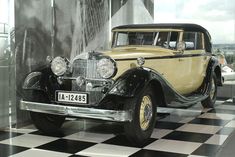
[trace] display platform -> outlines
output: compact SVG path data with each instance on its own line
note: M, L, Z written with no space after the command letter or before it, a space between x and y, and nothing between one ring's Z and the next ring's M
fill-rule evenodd
M204 111L199 103L186 110L178 109L174 109L158 108L158 111L163 112L158 114L158 120L152 136L146 144L141 147L133 147L122 134L122 127L118 124L113 125L112 123L90 120L69 121L65 123L60 133L48 136L39 132L31 125L24 128L0 131L0 156L25 157L39 157L43 156L58 157L65 157L100 156L105 157L120 156L143 157L154 157L158 156L163 157L186 157L215 156L224 147L222 147L225 142L235 130L235 106L230 99L229 101L217 101L216 104L215 109L205 109Z

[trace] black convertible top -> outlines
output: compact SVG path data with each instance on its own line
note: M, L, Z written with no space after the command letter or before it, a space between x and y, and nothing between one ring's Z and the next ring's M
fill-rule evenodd
M207 51L211 51L211 37L208 31L203 27L197 24L187 23L159 23L157 24L137 24L123 25L115 27L111 30L120 29L163 29L161 28L168 29L181 29L187 31L191 31L202 32L204 34L206 42L206 47Z

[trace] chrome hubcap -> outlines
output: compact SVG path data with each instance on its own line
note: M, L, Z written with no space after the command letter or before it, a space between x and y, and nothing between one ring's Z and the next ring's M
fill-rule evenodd
M140 109L139 120L141 129L144 131L148 129L149 125L153 115L152 102L150 96L144 96L142 99Z
M213 99L215 94L216 89L215 86L215 82L213 78L211 84L210 98Z

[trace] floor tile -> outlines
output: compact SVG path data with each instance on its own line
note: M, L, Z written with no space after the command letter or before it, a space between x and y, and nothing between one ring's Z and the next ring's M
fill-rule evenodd
M193 115L189 116L175 115L171 115L167 116L159 120L160 121L166 122L181 123L187 123L183 121L187 121L188 119L192 119L191 120L197 116L198 115L194 116L191 116Z
M108 140L103 142L104 143L109 144L122 146L133 147L138 147L135 145L134 145L127 139L125 135L118 135ZM139 148L142 148L155 141L157 139L149 138L145 144L144 142L142 146L138 146Z
M233 120L231 121L224 126L226 127L230 127L235 128L235 120Z
M230 120L234 119L235 117L235 115L230 114L216 113L205 113L199 116L199 118L202 118L215 119Z
M204 125L196 124L186 124L177 129L177 131L193 132L200 133L210 134L214 134L219 131L222 127L220 126Z
M152 134L151 137L152 138L159 139L165 136L173 131L174 130L162 129L154 129Z
M224 105L219 105L214 108L218 109L222 109L231 110L235 110L235 105L226 105L222 104Z
M0 144L0 157L5 157L21 152L26 150L29 148L23 147L10 145Z
M187 123L193 120L195 117L187 117L185 118L178 122L181 123Z
M216 134L214 135L208 139L205 143L210 144L218 145L222 145L228 137L228 135L220 135Z
M194 155L209 156L214 157L215 155L218 151L220 146L218 145L204 144L202 145L191 154Z
M29 134L26 134L12 138L6 140L0 141L0 143L12 145L18 146L29 147L29 148L36 147L41 145L55 140L58 139L58 138L46 136L34 135Z
M161 151L177 153L184 154L189 154L196 150L199 146L200 148L201 143L189 142L173 140L161 139L158 140L145 147L144 149L154 150Z
M211 125L218 126L222 126L226 125L229 121L229 120L213 119L201 118L196 118L189 122L189 123L194 124L200 124Z
M96 144L96 143L87 142L81 141L70 140L64 139L58 139L58 140L42 145L36 148L41 149L42 149L54 151L69 153L75 153L82 150L92 146Z
M208 112L209 113L218 113L231 114L235 115L235 110L231 110L221 109L213 109Z
M24 151L11 156L12 157L43 157L41 156L48 157L67 157L71 155L71 154L64 153L58 152L49 151L45 150L35 149L30 149L25 151Z
M12 132L25 134L26 133L30 133L36 131L36 129L35 128L31 129L33 128L10 128L12 129L7 128L6 131L11 131Z
M212 135L210 134L194 133L190 132L174 131L173 132L165 136L164 139L177 140L182 141L197 142L203 143L209 139Z
M96 145L88 148L77 153L76 154L80 155L96 157L111 157L126 156L126 157L131 155L140 150L139 148L128 147L120 146L105 144L98 144Z
M110 122L100 123L100 122L98 123L99 125L96 124L95 126L85 129L85 131L93 132L97 133L108 134L118 134L123 133L123 124L121 123Z
M185 124L183 123L179 123L169 122L157 121L156 124L155 128L163 129L167 129L174 130L182 126L183 125Z
M72 129L70 128L66 128L68 129L61 130L54 133L46 133L39 131L38 130L30 133L30 134L39 135L45 136L58 137L64 137L75 133L79 131L77 130Z
M18 133L9 131L0 131L0 141L11 138L22 135L22 133Z
M107 140L114 137L116 135L112 134L105 134L89 132L82 131L65 137L63 138L66 139L76 140L83 141L92 142L99 143Z
M156 151L143 149L130 156L131 157L159 157L157 156L162 157L185 157L189 156L185 154L172 153L168 152Z
M230 135L235 129L235 128L229 127L224 127L215 134L227 135Z

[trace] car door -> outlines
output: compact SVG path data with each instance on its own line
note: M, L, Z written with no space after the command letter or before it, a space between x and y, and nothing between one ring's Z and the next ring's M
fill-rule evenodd
M201 85L206 74L206 69L209 59L209 58L206 54L203 41L204 41L203 36L204 38L203 33L199 32L185 32L184 31L182 40L185 42L186 46L186 48L183 55L184 55L184 59L181 61L184 62L188 65L184 67L184 71L188 74L186 75L185 75L187 82L187 84L188 92L192 92L198 89Z
M157 59L153 59L149 61L146 61L145 67L146 66L152 68L161 74L168 82L174 90L181 94L187 94L192 91L191 90L191 86L187 84L192 84L189 79L190 79L191 71L191 61L186 55L187 53L185 54L177 50L177 43L179 42L180 38L182 35L182 31L162 31L164 32L159 32L157 36L155 41L156 49L155 54L157 57Z

